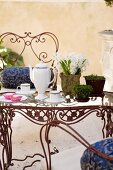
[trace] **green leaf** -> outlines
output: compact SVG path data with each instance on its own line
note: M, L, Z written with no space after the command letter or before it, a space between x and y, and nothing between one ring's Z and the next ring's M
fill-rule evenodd
M15 66L15 67L18 66L24 66L24 64L23 57L15 52L11 51L8 56L7 58L7 62L6 62L8 67Z
M63 70L63 72L65 75L69 75L70 73L70 68L71 60L61 60L60 63Z

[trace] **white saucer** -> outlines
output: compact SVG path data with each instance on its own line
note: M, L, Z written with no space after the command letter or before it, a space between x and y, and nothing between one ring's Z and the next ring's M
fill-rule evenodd
M35 100L39 100L42 101L47 98L49 97L44 94L38 94L35 98Z
M9 102L15 103L26 100L27 98L27 97L23 95L18 95L23 97L21 99L20 101L14 101L5 99L5 97L4 96L0 96L0 102L6 102L11 103Z
M57 100L52 100L49 98L48 98L44 100L46 103L55 104L59 104L64 102L65 100L66 99L62 97Z
M32 95L32 94L36 92L32 90L28 92L24 92L20 90L18 90L17 89L16 94L25 95Z

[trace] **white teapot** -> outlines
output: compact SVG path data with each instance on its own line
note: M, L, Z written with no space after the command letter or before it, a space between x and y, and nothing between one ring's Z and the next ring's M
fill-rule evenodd
M30 78L32 82L33 82L35 87L38 92L38 94L35 99L40 100L42 100L48 97L45 95L45 91L47 90L49 85L54 81L54 77L52 81L51 80L51 72L50 68L48 68L47 64L42 62L41 62L38 64L32 69L32 67L30 67Z

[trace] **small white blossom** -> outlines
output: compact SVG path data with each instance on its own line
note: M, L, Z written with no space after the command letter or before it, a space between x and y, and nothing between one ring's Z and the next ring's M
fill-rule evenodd
M4 48L4 52L7 52L7 48Z
M59 65L61 66L59 67L61 72L64 72L64 74L79 74L83 72L86 68L88 64L88 61L83 55L79 54L71 53L66 56L67 57L61 58L61 57L58 53L55 57L55 58L58 64Z
M1 49L0 48L0 53L5 52L7 52L7 49L5 48Z

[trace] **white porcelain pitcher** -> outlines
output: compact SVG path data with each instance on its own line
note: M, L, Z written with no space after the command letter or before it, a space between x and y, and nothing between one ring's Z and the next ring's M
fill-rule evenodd
M47 95L46 97L45 92L48 88L49 84L50 84L54 81L54 77L52 81L51 80L51 72L50 68L48 68L47 64L42 62L41 62L38 64L32 69L32 67L30 67L30 78L32 82L33 82L35 87L38 92L38 94L35 99L39 100L43 100L43 99L47 98Z

